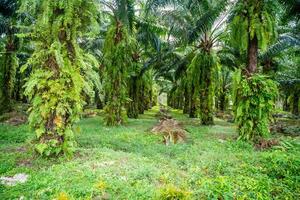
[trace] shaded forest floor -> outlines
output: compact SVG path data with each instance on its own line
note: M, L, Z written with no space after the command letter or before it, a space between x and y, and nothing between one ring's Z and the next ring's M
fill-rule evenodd
M272 135L279 141L278 145L268 149L258 150L251 144L235 140L236 132L233 124L216 118L216 126L199 126L198 119L190 119L174 109L171 113L173 117L182 123L188 132L186 143L167 146L163 144L161 136L150 133L151 128L159 121L154 117L158 110L154 108L135 120L129 119L127 126L113 127L105 127L101 116L82 119L74 128L80 132L77 136L78 148L73 158L46 159L40 158L33 154L29 144L33 134L26 125L14 126L0 124L0 176L13 176L18 173L24 173L29 175L28 182L14 186L6 186L0 183L0 199L40 199L163 199L205 199L300 199L300 138L280 135Z

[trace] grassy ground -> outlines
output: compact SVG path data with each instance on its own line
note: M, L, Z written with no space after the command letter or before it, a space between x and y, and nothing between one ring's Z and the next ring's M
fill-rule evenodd
M73 158L45 159L35 156L29 148L29 142L33 135L26 125L16 127L4 125L0 125L0 176L12 176L17 173L24 173L29 174L29 179L26 183L13 186L0 185L0 199L18 199L22 197L29 199L126 199L130 200L139 199L300 199L300 156L299 139L292 139L281 136L282 146L263 151L258 151L250 144L235 140L235 129L233 125L217 119L215 126L205 127L199 126L198 121L189 119L178 111L173 111L172 115L184 124L189 133L187 143L165 146L160 136L151 134L149 130L158 122L153 115L158 111L154 109L145 113L139 120L129 120L127 126L109 128L104 126L102 117L83 119L76 126L81 130L77 137L78 149Z

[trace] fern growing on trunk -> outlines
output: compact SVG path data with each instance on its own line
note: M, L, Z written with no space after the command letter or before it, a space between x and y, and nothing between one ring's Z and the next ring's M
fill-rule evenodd
M1 48L0 59L0 115L3 113L12 109L13 91L14 93L16 74L16 70L19 64L17 56L17 50L19 49L20 43L18 39L15 34L16 34L17 30L16 26L17 22L16 10L18 9L18 4L17 0L13 0L5 1L1 0L0 3L1 4L0 11L0 33L1 37L0 39L2 43L2 40L4 44L3 53Z
M97 62L93 56L84 52L80 47L78 43L78 39L89 32L91 25L97 27L95 19L97 12L96 6L94 0L70 0L66 1L56 0L45 0L41 2L29 0L23 2L23 6L21 10L26 11L36 7L38 12L36 23L32 27L31 39L34 40L35 50L28 62L22 68L23 72L29 65L33 70L25 85L25 93L31 101L32 105L30 109L29 122L31 126L35 129L36 137L36 143L35 147L36 151L42 155L48 156L62 154L60 153L71 154L74 150L76 144L72 127L74 123L79 119L84 103L85 96L93 96L93 81L99 84L98 75L92 68L97 66Z
M129 68L132 64L132 55L134 42L132 38L130 37L126 28L121 21L117 21L113 23L107 34L103 51L104 51L104 60L105 86L105 90L107 97L107 103L104 109L106 114L105 119L106 125L111 126L123 124L126 118L126 114L125 105L129 101L127 91L127 83Z
M0 113L2 113L8 111L12 108L12 104L13 94L15 83L16 69L18 66L18 59L15 51L13 39L10 39L14 36L10 36L8 39L4 54L3 55L1 59L0 66Z
M194 58L191 63L188 69L188 77L190 78L190 82L194 85L194 91L192 95L199 95L200 102L199 111L200 118L203 125L210 125L214 124L213 115L213 105L214 91L215 85L214 74L218 64L216 55L212 52L203 51L201 50Z
M239 127L240 138L246 140L252 140L258 137L267 135L268 131L269 116L277 89L276 90L276 85L273 81L261 76L257 74L258 70L258 49L266 49L267 45L276 37L275 20L276 1L266 0L239 0L233 12L234 17L231 23L231 31L233 44L240 48L243 51L247 50L247 64L246 69L243 70L243 76L237 76L243 78L234 89L235 97L235 117Z
M235 119L238 125L239 139L246 140L254 141L260 137L266 137L269 133L269 129L268 124L271 117L271 112L275 105L275 99L278 93L277 84L272 80L262 75L256 74L250 77L243 77L240 70L236 70L234 77L234 91Z

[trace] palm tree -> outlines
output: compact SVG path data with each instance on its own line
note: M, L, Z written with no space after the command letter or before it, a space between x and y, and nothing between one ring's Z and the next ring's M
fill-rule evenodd
M5 43L4 52L1 52L0 55L1 60L0 63L0 114L11 109L13 96L13 92L15 83L16 69L18 65L17 53L18 45L18 39L15 35L17 31L16 24L16 11L18 7L17 0L0 0L0 35L2 35L1 39Z
M97 23L94 17L98 11L96 6L93 0L84 1L76 0L70 0L64 3L58 0L46 0L42 1L36 0L23 0L20 12L25 12L32 11L32 16L36 17L35 23L29 27L31 34L29 35L35 49L28 61L22 68L23 71L30 67L32 71L25 85L25 93L31 102L31 106L29 120L31 127L35 129L36 136L35 141L35 150L42 155L49 156L63 154L71 154L74 150L76 144L72 127L74 123L78 120L82 111L86 96L93 96L94 83L99 83L98 76L94 69L98 64L96 59L90 54L83 51L79 44L81 37L91 34L95 27L97 27Z
M290 97L291 101L291 110L294 115L299 115L300 89L300 67L299 50L295 49L291 49L287 51L284 57L280 62L279 64L280 68L281 69L277 71L276 75L276 79L280 84L281 90L282 88L283 93L285 93L287 97Z
M126 85L130 66L131 67L133 62L132 58L133 52L136 46L136 41L131 37L130 32L132 32L134 12L133 2L125 0L115 0L113 1L101 1L111 20L111 24L106 36L103 51L104 78L105 94L107 97L107 101L104 109L106 114L105 120L107 125L114 125L123 124L125 120L125 106L128 101Z
M247 0L245 1L239 0L236 4L233 11L233 19L231 23L232 39L233 43L242 50L247 50L247 62L246 73L250 75L257 72L258 60L258 49L260 48L264 50L266 49L268 44L273 41L277 34L275 28L275 16L274 12L276 9L276 5L274 1L266 0Z
M106 35L106 44L103 49L104 57L104 64L106 92L107 100L105 109L107 114L106 121L107 125L123 124L126 112L129 118L136 118L148 108L150 104L152 96L152 86L149 85L150 82L145 80L149 74L143 66L149 56L155 47L159 49L158 38L155 33L161 31L160 27L154 25L154 21L144 16L144 6L142 2L139 5L136 1L122 0L117 0L113 1L100 1L108 11L111 21L111 26L110 30ZM116 42L111 43L112 39ZM118 37L118 41L114 40ZM140 10L137 12L137 7Z
M300 29L300 15L297 11L300 7L300 2L291 0L292 1L286 1L278 0L282 5L282 16L280 16L279 25L278 30L279 36L276 42L269 46L267 50L259 55L259 60L263 67L263 72L275 77L278 82L279 82L282 96L283 96L283 110L289 111L289 104L291 105L291 109L292 113L296 115L299 114L299 106L298 108L299 100L299 70L297 66L299 65L299 60L296 55L299 55L300 37L299 33ZM290 102L287 100L290 99Z
M275 14L277 7L276 1L264 0L239 0L234 7L230 24L231 29L232 43L243 52L246 51L247 57L246 66L243 70L243 77L240 76L240 71L237 71L235 77L234 92L235 119L238 124L239 132L239 139L248 140L255 140L259 137L263 137L269 134L268 124L271 111L274 105L274 101L277 93L277 88L274 82L266 77L258 74L258 49L266 50L268 45L277 37Z
M191 99L190 105L194 108L196 98L200 100L199 109L201 121L202 124L207 125L213 124L214 79L214 73L216 72L218 64L218 60L215 47L218 45L218 40L221 36L224 27L224 23L227 15L223 13L227 3L226 1L169 1L149 1L155 6L153 7L160 5L165 7L158 11L163 13L163 17L170 28L168 39L173 46L192 46L194 57L187 67L187 74L191 95L190 93ZM172 6L166 6L173 2ZM191 115L193 117L193 111Z
M297 38L297 36L295 36L290 32L287 32L280 34L278 39L274 44L270 45L266 51L262 52L259 56L259 61L261 64L263 68L263 72L267 74L271 71L277 71L278 69L279 62L276 61L276 58L280 57L283 53L285 53L290 49L295 47L300 46L300 38Z
M275 60L292 48L300 46L300 37L299 33L300 29L300 17L299 13L295 12L296 10L300 8L300 3L296 1L284 1L278 0L282 3L280 15L279 17L277 30L279 35L276 41L269 46L266 51L260 52L259 57L259 62L262 64L264 73L268 73L271 71L275 71L278 67L279 62Z

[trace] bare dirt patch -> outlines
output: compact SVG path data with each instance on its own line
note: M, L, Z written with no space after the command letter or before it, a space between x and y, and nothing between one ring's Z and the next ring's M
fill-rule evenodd
M27 117L26 115L19 112L14 111L12 112L6 113L0 117L0 121L1 121L8 124L15 126L17 126L23 124L27 122Z
M261 140L260 138L256 144L255 143L255 148L258 150L270 149L271 148L274 146L276 146L280 145L280 142L276 139L265 139L261 138Z
M26 158L28 159L22 159L17 162L18 167L19 166L26 167L31 167L32 165L32 159Z

